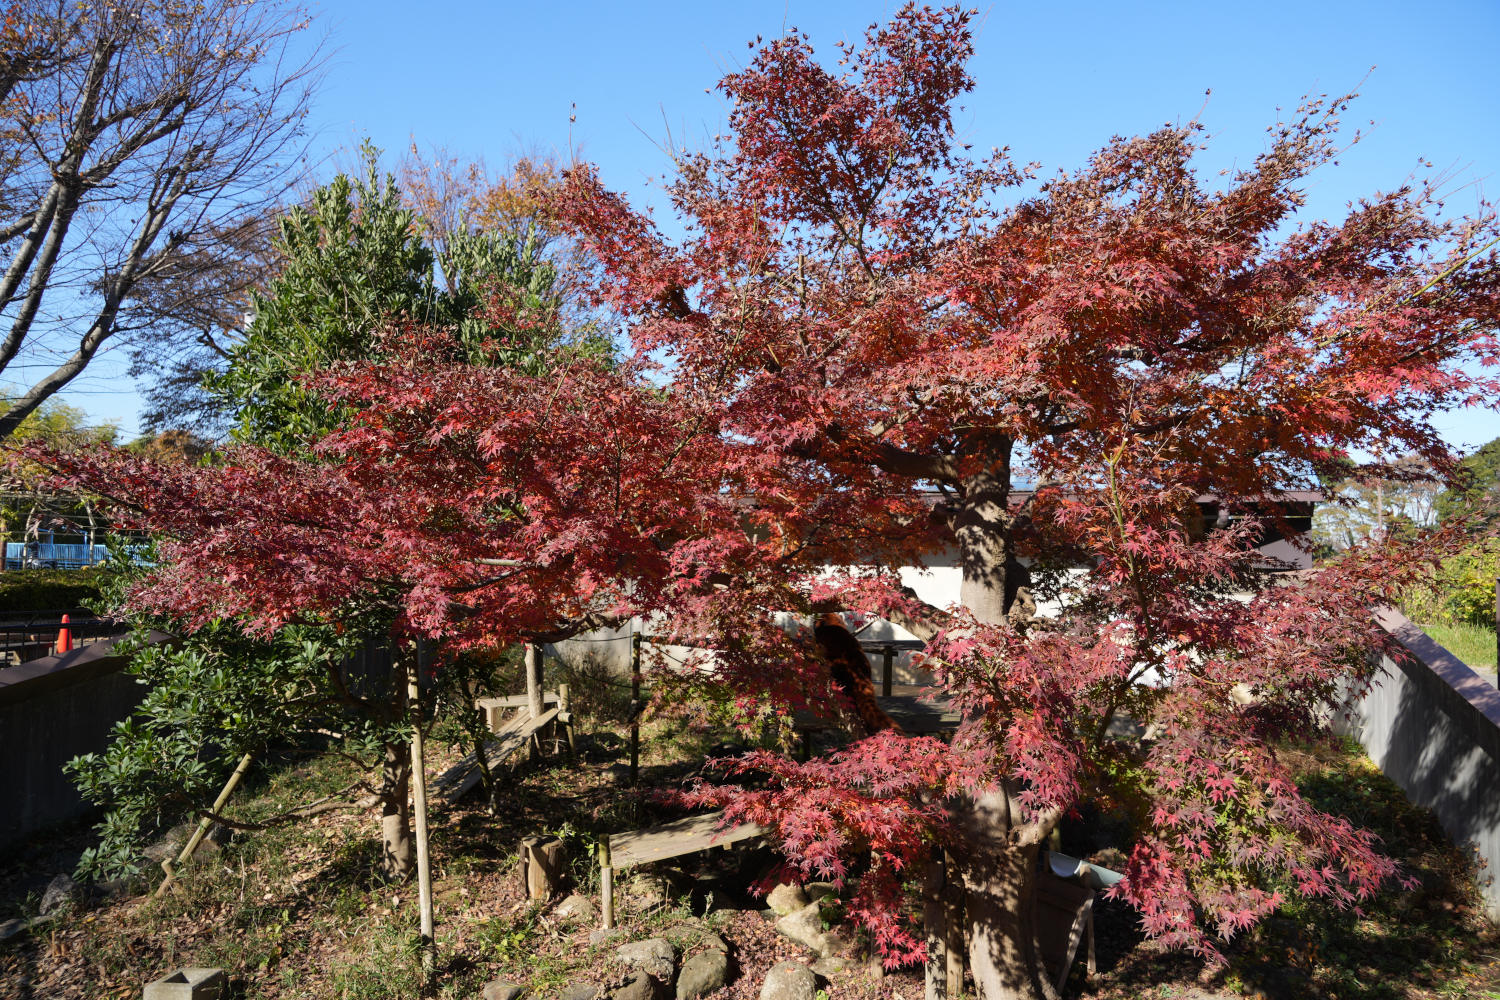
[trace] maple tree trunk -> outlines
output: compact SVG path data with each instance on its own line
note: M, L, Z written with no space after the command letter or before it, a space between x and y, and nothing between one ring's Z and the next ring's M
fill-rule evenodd
M970 940L967 956L977 995L985 1000L1037 1000L1057 995L1046 985L1046 976L1036 945L1034 886L1039 844L1023 835L1018 842L1005 837L985 837L981 832L964 860L962 873L966 889ZM975 802L974 818L986 817L986 798ZM990 829L1005 825L997 819Z
M1002 791L977 798L961 807L968 841L963 855L962 876L967 895L968 958L977 994L983 1000L1036 1000L1057 995L1048 986L1037 949L1034 922L1034 884L1039 845L1050 830L1050 823L1020 823L1009 795ZM1010 471L1009 446L1000 447L994 467L964 480L963 500L952 523L963 566L960 601L977 619L989 623L1005 623L1018 581L1009 579L1010 572L1022 572L1014 557L1009 507Z
M1008 567L1013 565L1008 504L1009 484L1009 463L1006 459L994 470L973 476L964 483L965 497L953 524L961 558L962 576L959 601L979 620L990 623L1001 623L1006 621L1008 581L1006 576Z
M409 797L410 761L406 746L401 744L385 744L378 795L381 808L382 857L381 868L388 877L403 879L409 877L413 869L413 851Z

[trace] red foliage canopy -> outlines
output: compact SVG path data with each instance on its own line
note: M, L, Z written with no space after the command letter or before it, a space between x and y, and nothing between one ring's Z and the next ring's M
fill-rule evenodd
M907 8L826 70L796 33L769 42L719 86L732 104L727 133L707 152L681 154L669 194L687 235L670 241L585 165L572 170L554 208L601 263L596 296L627 319L636 359L614 368L568 361L539 378L447 362L439 339L415 332L399 360L325 371L311 384L360 413L304 463L241 449L218 469L163 468L112 453L54 460L70 478L135 509L139 523L174 537L164 568L136 599L198 620L240 614L260 628L377 605L398 611L402 628L474 642L560 637L608 616L662 614L668 628L713 640L712 668L747 699L837 700L815 657L768 612L841 609L890 616L928 638L939 685L966 715L952 745L886 732L806 765L760 755L777 780L769 791L704 790L736 815L776 826L794 863L842 877L852 857L876 855L854 906L894 961L921 952L895 901L933 840L966 836L970 890L1019 906L1030 886L1025 864L1068 809L1102 789L1138 803L1145 828L1120 889L1160 941L1213 953L1209 932L1232 935L1294 892L1358 901L1394 872L1367 835L1305 803L1276 754L1278 740L1314 733L1369 676L1370 604L1388 599L1446 543L1442 535L1385 541L1287 585L1267 573L1253 542L1283 491L1316 487L1319 469L1362 452L1417 452L1441 477L1454 461L1428 418L1437 410L1495 398L1500 287L1494 213L1443 221L1432 188L1417 183L1354 204L1341 222L1298 222L1302 184L1334 157L1343 98L1312 100L1272 132L1264 155L1211 191L1193 170L1197 123L1110 143L1081 170L1038 182L1001 152L975 159L955 136L951 109L970 86L968 13ZM963 570L962 607L927 609L896 585L894 570L948 545ZM988 969L972 955L985 995L1026 987L1036 968ZM1214 531L1203 526L1196 499L1208 493L1236 520ZM1000 803L998 820L976 835L965 802ZM875 574L827 577L827 566L874 565ZM1145 740L1110 735L1124 718L1145 727Z

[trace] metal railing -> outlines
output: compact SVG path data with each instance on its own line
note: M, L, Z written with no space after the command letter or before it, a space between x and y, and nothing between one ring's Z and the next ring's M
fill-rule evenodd
M48 656L56 652L61 631L66 627L73 647L120 637L128 631L128 625L122 620L100 617L81 609L0 613L0 667L22 663ZM62 620L64 614L70 619L66 624Z

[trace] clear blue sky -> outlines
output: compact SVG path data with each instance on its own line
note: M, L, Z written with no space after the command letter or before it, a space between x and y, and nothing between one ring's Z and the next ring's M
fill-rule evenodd
M978 85L959 124L978 149L1009 145L1019 161L1040 161L1045 171L1075 167L1113 134L1134 134L1199 115L1213 139L1202 165L1209 171L1246 163L1265 147L1265 129L1307 93L1361 92L1346 121L1369 135L1310 187L1309 217L1339 215L1348 200L1401 184L1424 158L1452 177L1449 211L1471 212L1480 194L1500 197L1500 1L1431 3L1279 2L1244 3L1156 3L1005 4L982 8L972 69ZM658 144L667 134L695 146L722 124L725 108L712 85L745 58L748 40L796 25L830 58L836 39L859 37L872 21L886 19L896 4L796 0L726 3L400 3L383 0L325 0L312 8L331 48L325 84L314 106L314 159L321 162L367 137L394 155L413 142L500 164L517 150L580 150L599 165L607 182L649 205L655 200L647 182L667 168ZM136 401L116 366L101 366L72 401L133 431ZM1470 446L1500 435L1500 416L1473 410L1445 418L1442 427L1452 442Z

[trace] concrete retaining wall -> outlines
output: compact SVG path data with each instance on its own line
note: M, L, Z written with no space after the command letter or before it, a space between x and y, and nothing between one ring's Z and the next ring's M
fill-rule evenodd
M1351 719L1339 728L1358 739L1382 771L1399 784L1412 802L1432 809L1454 843L1472 846L1487 865L1480 879L1489 918L1500 924L1500 692L1399 613L1388 610L1377 613L1377 620L1411 654L1400 662L1382 658L1383 677L1377 687L1356 704Z
M0 845L12 843L59 822L85 817L95 808L81 798L61 768L73 756L104 750L112 725L128 716L144 695L145 688L123 670L128 660L113 654L113 642L99 642L62 654L0 669L0 779Z

